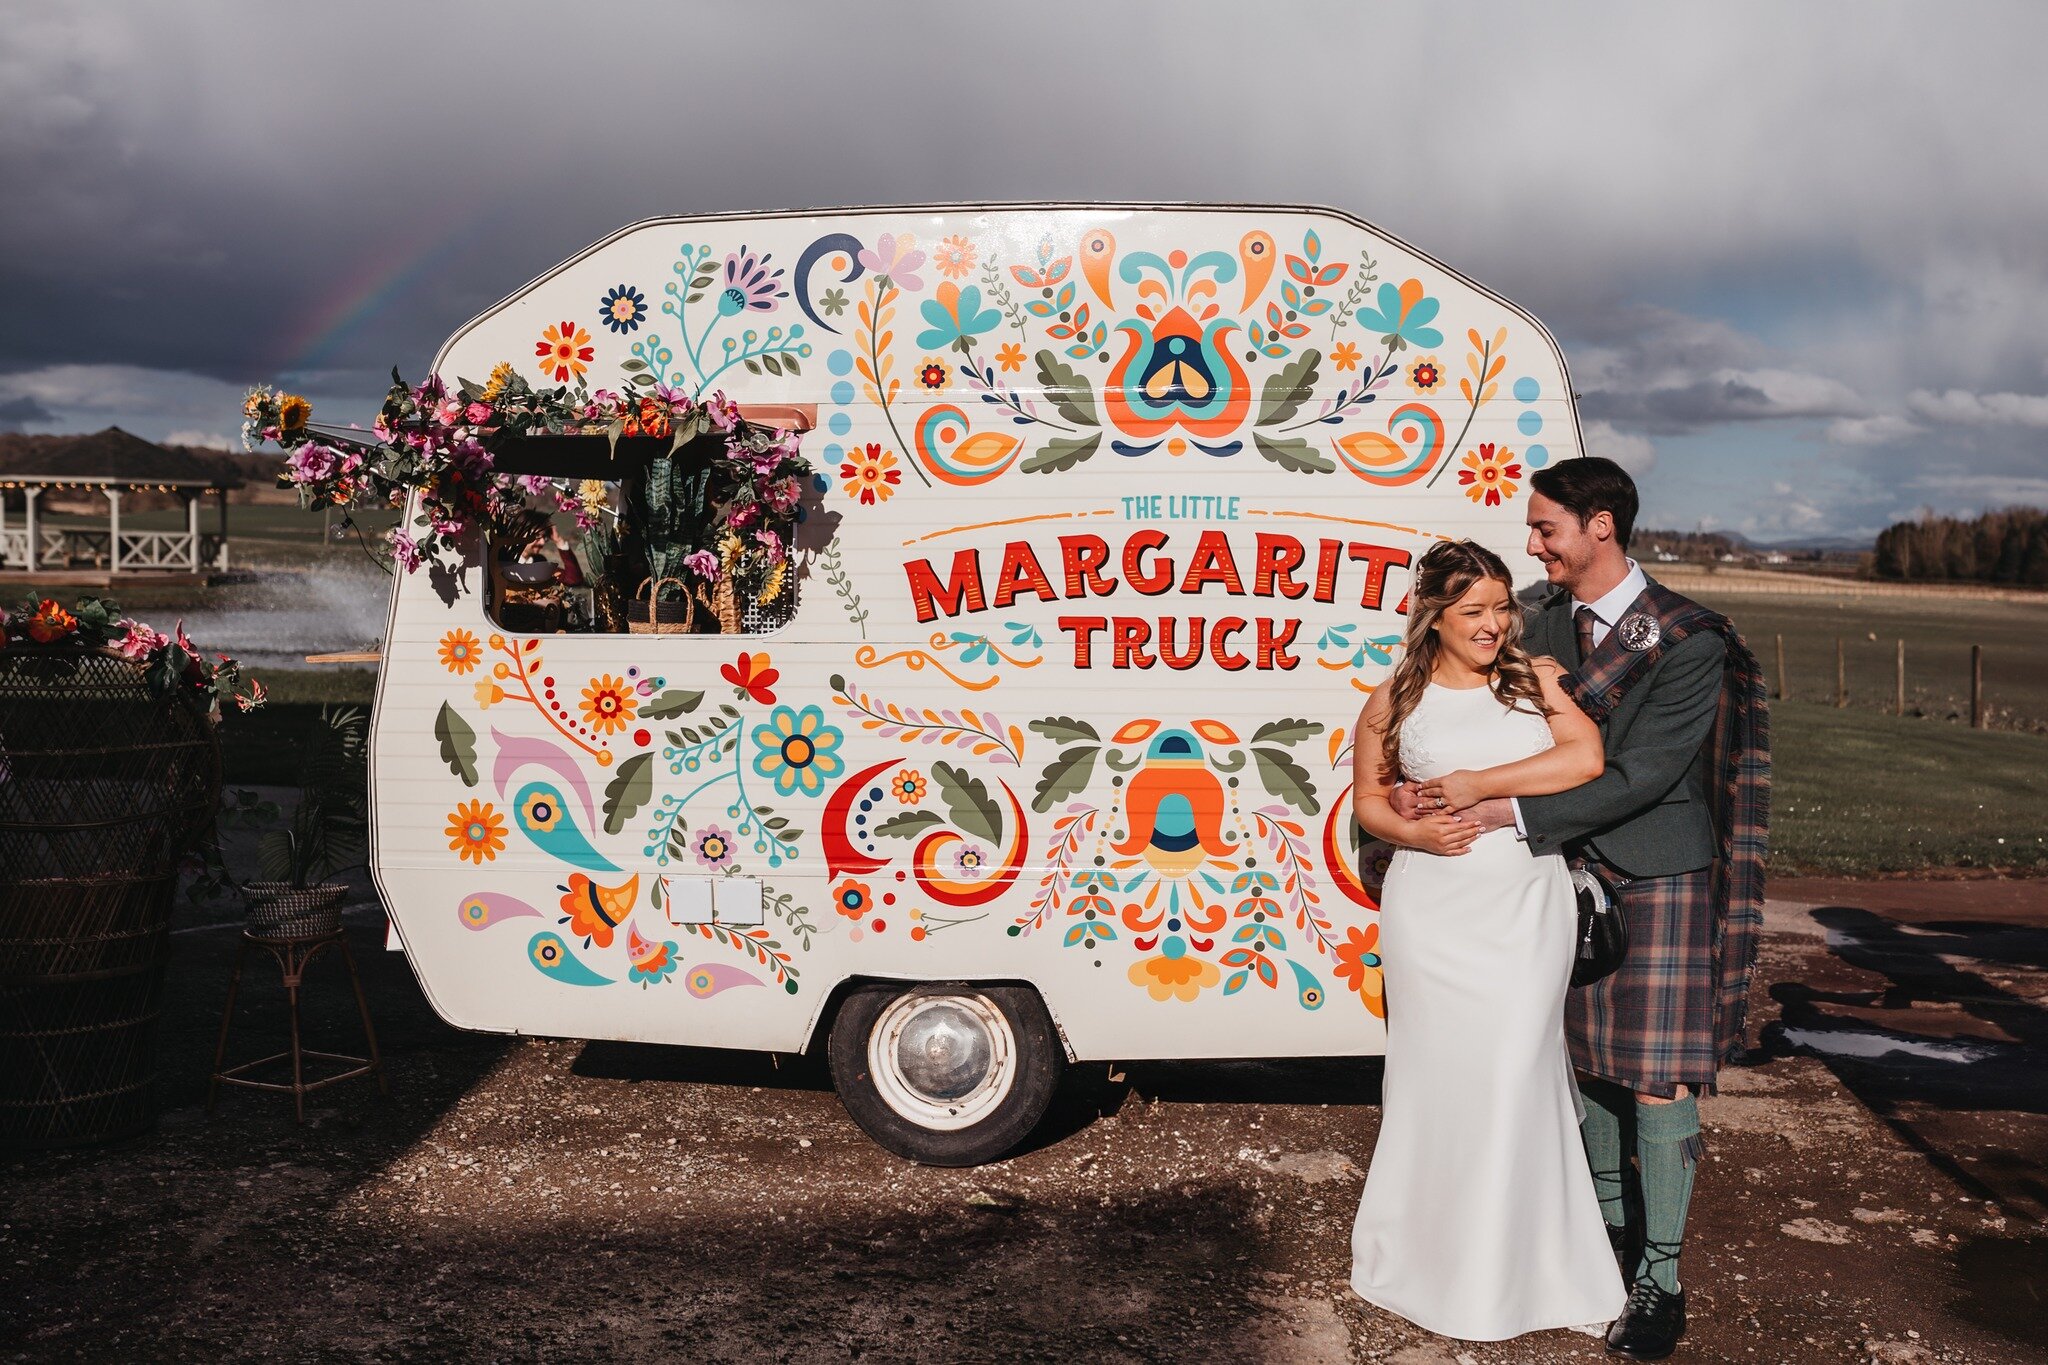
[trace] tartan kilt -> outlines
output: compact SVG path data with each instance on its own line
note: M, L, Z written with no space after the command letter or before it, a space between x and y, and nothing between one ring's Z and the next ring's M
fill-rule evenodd
M1669 1097L1683 1084L1700 1093L1712 1093L1718 1068L1715 1041L1716 971L1713 950L1716 911L1711 867L1678 875L1633 881L1616 891L1629 931L1628 949L1620 966L1609 976L1568 993L1564 1017L1572 1062L1582 1072L1620 1084L1637 1093Z

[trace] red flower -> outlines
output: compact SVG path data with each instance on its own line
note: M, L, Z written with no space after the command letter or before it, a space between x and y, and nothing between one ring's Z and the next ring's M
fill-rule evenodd
M36 643L49 644L70 634L77 624L77 620L54 599L46 598L40 601L25 627L28 634Z
M752 654L741 652L735 663L721 666L721 675L726 681L742 691L756 704L773 704L776 699L771 687L780 679L779 671L771 666L769 655L765 653Z

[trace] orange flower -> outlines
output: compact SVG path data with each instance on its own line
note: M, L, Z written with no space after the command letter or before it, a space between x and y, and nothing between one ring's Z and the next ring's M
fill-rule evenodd
M76 618L68 612L54 599L46 598L40 601L28 620L26 628L30 638L39 643L46 644L51 643L71 633L77 624Z
M926 779L918 771L906 768L899 771L890 784L890 788L900 803L906 805L915 805L919 803L927 791Z
M934 262L940 273L954 279L962 278L973 269L976 261L976 251L970 240L962 236L953 235L944 238L932 254Z
M595 355L588 331L567 320L547 327L535 347L541 372L552 377L558 383L565 383L574 377L582 376Z
M480 660L480 653L476 637L466 630L458 628L449 631L441 640L439 652L440 662L451 673L466 674L474 669Z
M1337 369L1347 371L1356 369L1360 360L1360 351L1355 344L1347 341L1334 347L1329 356Z
M627 680L606 674L592 680L582 693L581 709L586 723L599 734L608 734L623 729L633 718L637 700L634 688Z
M1160 955L1133 963L1126 974L1133 984L1145 987L1153 1000L1162 1002L1171 999L1194 1001L1203 989L1213 986L1221 979L1220 968L1207 960L1187 954L1186 946L1178 936L1169 936Z
M1362 931L1355 925L1346 927L1347 939L1337 947L1335 975L1361 997L1369 1012L1378 1017L1385 1018L1382 960L1376 950L1380 926L1375 922Z
M885 450L877 443L868 443L863 447L853 447L840 469L843 490L854 497L863 505L875 505L890 499L902 478L902 470L896 467L897 457L894 452Z
M504 821L491 804L481 801L471 801L459 805L448 817L447 833L451 850L456 851L460 859L481 864L494 858L505 845Z
M737 656L735 663L721 666L721 675L726 681L742 691L755 703L765 705L773 704L776 699L771 687L780 677L779 671L771 666L770 656L766 653L742 653Z
M1465 467L1459 470L1459 482L1466 487L1468 499L1489 506L1500 506L1504 499L1513 497L1522 474L1522 466L1513 459L1513 452L1490 443L1482 443L1476 452L1467 452L1462 462Z
M1015 343L1005 343L998 348L997 359L1002 371L1013 372L1021 369L1026 357L1022 347Z
M858 922L873 906L871 888L865 883L848 879L833 891L833 907L844 917Z
M312 406L308 400L299 395L287 394L281 397L279 404L279 425L282 430L288 432L302 429L309 419Z

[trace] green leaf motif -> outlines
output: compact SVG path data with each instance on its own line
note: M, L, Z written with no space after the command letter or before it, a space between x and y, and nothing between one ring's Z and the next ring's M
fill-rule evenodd
M1041 350L1036 353L1037 376L1044 390L1044 397L1054 404L1060 415L1068 421L1087 426L1100 426L1093 391L1087 380L1076 370L1060 361L1051 350Z
M1330 473L1335 471L1334 463L1314 449L1306 440L1298 437L1270 438L1263 433L1255 432L1253 437L1255 445L1262 457L1291 472L1304 473Z
M1050 439L1036 452L1021 464L1020 469L1024 473L1061 472L1074 467L1092 457L1099 445L1101 437L1099 432L1084 436L1058 437Z
M1002 843L1004 824L1003 813L981 780L945 762L937 762L932 765L932 772L954 824L964 832L984 839L994 846Z
M1077 794L1087 787L1100 749L1093 745L1083 745L1064 750L1046 767L1034 791L1033 809L1044 813L1056 802Z
M1321 809L1309 774L1285 749L1253 748L1252 753L1262 781L1269 792L1288 804L1311 816Z
M1271 743L1291 745L1323 732L1324 727L1321 723L1301 718L1283 718L1262 724L1250 739L1252 744Z
M441 757L452 773L460 778L466 786L475 787L478 781L474 730L453 710L449 703L443 702L434 725Z
M655 695L641 708L640 717L648 720L670 719L695 710L704 697L703 691L687 691L679 689L669 689Z
M648 802L653 792L652 752L643 752L625 760L605 790L604 828L607 833L616 834L622 830L626 822Z
M1311 348L1306 350L1268 378L1261 391L1260 410L1255 425L1263 426L1288 421L1312 394L1318 377L1319 352Z
M1090 722L1072 717L1054 716L1028 722L1027 728L1057 744L1070 743L1081 740L1099 742L1099 734Z
M915 838L926 830L942 823L940 817L933 812L914 810L895 815L875 827L875 833L880 836L902 838Z

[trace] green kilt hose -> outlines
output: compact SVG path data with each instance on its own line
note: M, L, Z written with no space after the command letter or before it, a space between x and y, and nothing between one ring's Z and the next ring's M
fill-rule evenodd
M1749 990L1761 928L1769 781L1767 702L1762 670L1728 619L1651 581L1618 625L1588 657L1579 660L1568 594L1556 594L1528 623L1528 650L1571 664L1562 685L1603 732L1608 770L1579 789L1519 801L1531 852L1570 852L1629 879L1616 893L1629 927L1628 952L1613 975L1568 993L1565 1022L1573 1061L1581 1071L1649 1096L1673 1097L1680 1086L1711 1093L1717 1071L1743 1044Z

